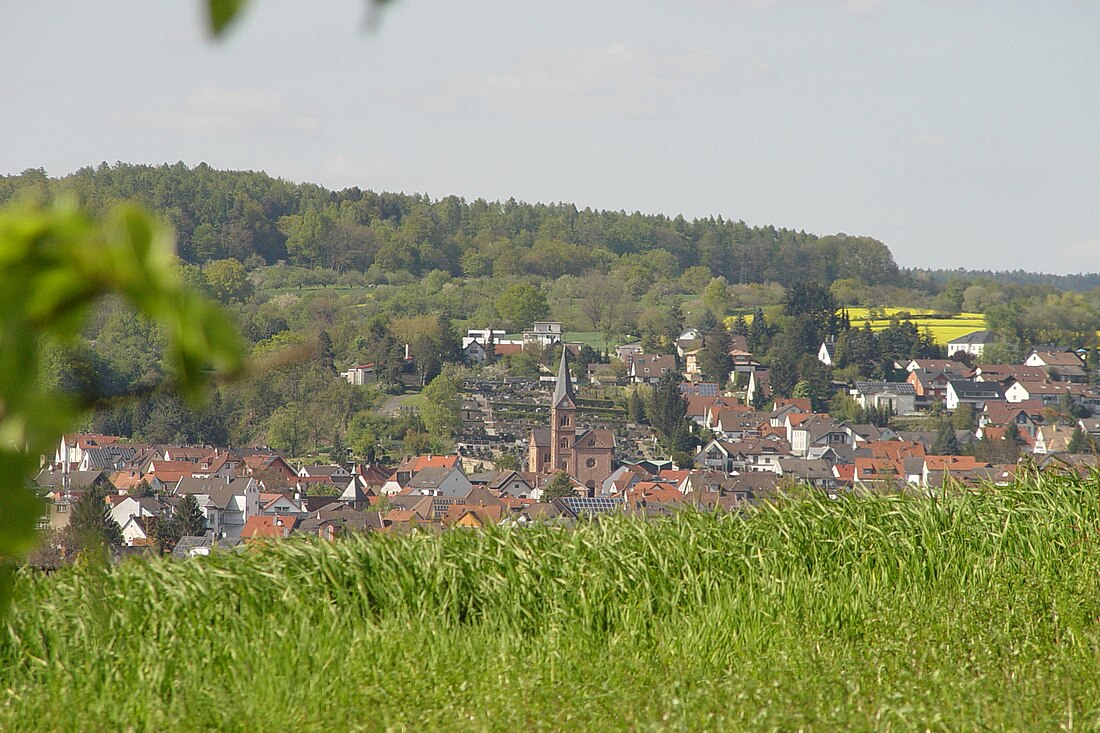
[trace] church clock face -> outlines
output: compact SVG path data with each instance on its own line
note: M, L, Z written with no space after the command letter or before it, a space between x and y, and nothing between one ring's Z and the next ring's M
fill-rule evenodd
M591 457L586 460L585 464L587 468L591 469L595 468L597 464L597 460Z

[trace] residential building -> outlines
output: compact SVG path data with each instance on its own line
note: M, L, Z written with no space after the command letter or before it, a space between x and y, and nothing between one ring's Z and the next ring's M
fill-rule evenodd
M946 350L949 358L959 354L967 354L974 358L980 358L986 345L996 341L997 337L994 332L986 330L979 330L959 337L948 342Z

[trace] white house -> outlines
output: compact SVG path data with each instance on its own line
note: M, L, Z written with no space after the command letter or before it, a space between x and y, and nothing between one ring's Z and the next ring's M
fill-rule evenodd
M899 415L909 415L915 412L916 393L914 388L909 382L857 381L855 387L851 390L851 394L863 409L888 407L892 413Z
M562 322L535 321L532 328L523 332L523 341L525 344L530 343L535 343L543 347L549 346L558 343L562 340Z
M127 496L118 498L118 502L113 501L117 497L110 497L112 504L110 511L111 516L120 527L124 527L131 517L155 517L161 514L162 508L159 500L153 497L141 498Z
M377 379L378 365L372 363L354 366L345 372L341 372L341 376L351 384L361 386L374 383Z
M979 412L984 406L985 402L1004 400L1005 396L998 382L979 382L971 380L949 380L945 400L945 405L948 410L955 410L960 404L965 403L972 404Z
M458 468L430 467L422 469L412 476L405 486L405 491L411 494L449 498L464 499L474 487L467 477Z
M969 354L974 357L980 357L986 345L995 342L997 338L996 334L987 330L973 332L949 341L946 350L949 358L961 353Z
M245 522L251 517L260 513L259 488L257 481L252 478L238 478L227 483L216 479L205 479L183 478L176 487L176 495L183 496L189 494L194 495L197 502L207 518L207 527L214 531L215 536L234 542L238 541Z

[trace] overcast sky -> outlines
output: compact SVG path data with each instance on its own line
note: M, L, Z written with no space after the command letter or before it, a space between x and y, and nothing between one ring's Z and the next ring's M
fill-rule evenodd
M397 0L372 19L362 0L257 0L227 39L212 43L204 33L199 0L5 3L0 14L0 174L41 166L54 176L103 161L208 163L217 168L251 169L333 187L544 201L692 217L715 215L825 234L843 231L884 240L902 266L990 268L1065 272L1100 271L1100 0L666 0L517 2Z

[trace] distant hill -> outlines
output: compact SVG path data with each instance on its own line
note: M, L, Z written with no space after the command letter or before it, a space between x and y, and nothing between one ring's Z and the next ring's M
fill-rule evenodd
M285 260L298 265L421 276L435 269L457 276L530 275L552 278L623 266L645 268L675 277L696 266L733 283L820 281L851 278L867 285L901 285L905 279L888 248L876 239L843 235L821 236L769 226L755 227L718 217L701 219L582 209L571 203L533 204L514 201L492 202L448 196L434 201L427 196L365 191L355 188L333 191L317 185L294 183L254 171L218 171L203 163L191 169L182 163L158 166L121 164L85 168L56 180L39 169L0 178L0 204L28 190L49 194L72 190L92 209L101 209L120 200L136 200L160 212L178 233L180 257L192 263L231 257L254 265Z
M1100 286L1100 273L1081 273L1065 275L1027 272L1022 270L1002 271L976 270L915 269L906 271L915 274L923 274L939 285L944 285L953 277L968 281L984 279L1000 283L1007 283L1023 285L1048 285L1064 291L1084 292Z

